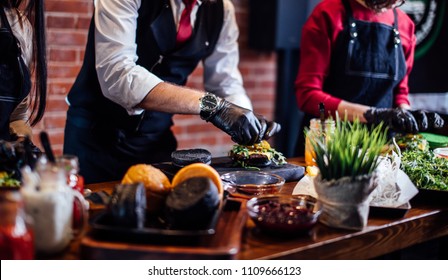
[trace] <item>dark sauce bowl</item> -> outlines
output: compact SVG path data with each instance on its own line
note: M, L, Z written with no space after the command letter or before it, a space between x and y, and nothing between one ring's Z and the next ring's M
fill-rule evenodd
M275 195L266 195L255 197L247 201L247 207L249 215L259 229L266 233L282 235L299 235L308 233L311 228L317 223L321 211L321 207L316 198L308 195L284 195L279 194Z

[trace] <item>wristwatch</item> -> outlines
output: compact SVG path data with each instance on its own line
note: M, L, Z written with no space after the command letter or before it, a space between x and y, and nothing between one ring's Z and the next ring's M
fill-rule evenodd
M206 92L199 100L200 112L200 117L204 120L208 120L209 118L213 116L219 107L222 101L222 99L211 93Z

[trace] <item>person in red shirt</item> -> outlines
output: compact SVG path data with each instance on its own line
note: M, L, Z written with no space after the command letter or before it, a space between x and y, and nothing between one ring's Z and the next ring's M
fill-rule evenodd
M319 103L325 104L325 114L345 116L350 120L358 117L362 122L378 124L383 120L392 130L413 133L435 127L443 127L443 120L438 114L421 111L411 111L409 99L408 77L412 69L416 39L414 33L414 23L404 12L397 8L406 1L399 0L324 0L317 5L303 27L301 44L300 64L295 86L298 108L306 113L302 125L307 126L311 118L319 116ZM303 154L303 129L301 129L296 151L299 155Z

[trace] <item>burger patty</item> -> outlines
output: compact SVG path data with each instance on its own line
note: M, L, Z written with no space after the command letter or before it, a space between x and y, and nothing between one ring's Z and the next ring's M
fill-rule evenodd
M231 156L234 161L244 162L246 166L264 167L269 166L272 162L268 156L264 154L260 153L256 153L250 154L248 157L243 154L232 153Z

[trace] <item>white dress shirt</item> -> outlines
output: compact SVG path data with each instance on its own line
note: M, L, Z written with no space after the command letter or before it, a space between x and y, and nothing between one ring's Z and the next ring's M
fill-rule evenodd
M95 0L95 33L96 55L96 67L100 85L103 93L106 97L125 108L130 115L141 114L143 110L136 107L155 86L163 81L143 67L136 64L137 56L136 34L138 11L142 0ZM239 60L238 39L239 32L235 17L234 7L230 0L224 0L224 23L216 47L212 54L203 60L204 72L204 90L211 92L245 108L252 109L251 103L243 87L242 77L238 67ZM184 7L182 0L170 0L175 21L177 26ZM203 0L198 0L192 12L191 19L192 25L194 25L197 11Z

